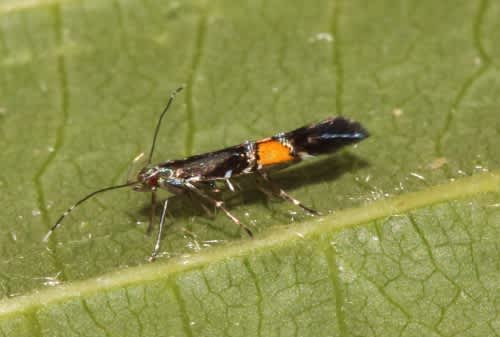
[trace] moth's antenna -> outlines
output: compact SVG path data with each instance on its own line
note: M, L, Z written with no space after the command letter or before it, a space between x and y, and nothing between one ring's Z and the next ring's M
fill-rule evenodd
M147 165L151 164L153 152L154 152L156 141L158 135L162 120L164 116L170 107L173 101L176 96L184 87L185 86L180 86L172 92L168 101L165 107L160 116L155 130L151 148L148 158L147 163Z
M133 181L135 182L129 182L125 184L112 186L100 189L89 194L78 201L70 207L60 216L56 222L50 229L45 236L44 235L43 241L47 241L53 232L54 230L58 228L65 217L70 213L78 206L82 203L96 195L100 193L105 192L111 190L127 187L133 185L137 183L137 181Z

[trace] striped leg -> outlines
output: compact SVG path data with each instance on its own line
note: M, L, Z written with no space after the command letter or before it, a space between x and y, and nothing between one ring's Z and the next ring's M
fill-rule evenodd
M184 186L191 191L192 191L197 194L197 195L210 202L217 208L223 211L232 221L243 229L249 236L249 237L253 238L253 234L251 230L237 218L224 207L224 203L222 201L218 200L215 199L202 191L192 184L190 183L185 183Z
M203 201L197 200L202 208L208 217L213 217L214 215L214 214L204 203ZM195 202L194 196L191 194L195 192L193 192L189 190L187 190L187 194L191 202Z
M284 200L288 201L301 208L305 211L312 215L319 215L321 214L317 211L304 205L298 200L293 197L287 193L273 182L270 179L266 172L257 172L257 175L268 184L271 190L272 195L282 198ZM261 189L265 194L269 195L269 192L266 191L265 187L261 185Z
M156 258L160 249L161 240L163 233L164 226L166 215L167 208L169 199L166 199L163 205L163 208L160 220L159 228L154 248L149 258L149 262L153 262Z

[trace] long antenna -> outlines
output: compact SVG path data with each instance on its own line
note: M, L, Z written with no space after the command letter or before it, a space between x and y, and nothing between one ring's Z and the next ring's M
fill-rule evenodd
M132 181L134 182L129 182L125 184L112 186L100 189L89 194L78 201L70 207L60 216L56 222L50 229L45 236L44 235L43 241L48 241L49 238L55 229L57 229L60 225L63 219L74 209L82 203L96 195L106 191L127 187L133 185L137 183L137 181Z
M154 152L156 141L158 135L162 120L164 116L170 107L175 97L184 87L185 86L180 86L172 92L168 101L164 109L161 114L155 129L154 135L150 152L148 157L147 164L147 165L151 164L153 152Z

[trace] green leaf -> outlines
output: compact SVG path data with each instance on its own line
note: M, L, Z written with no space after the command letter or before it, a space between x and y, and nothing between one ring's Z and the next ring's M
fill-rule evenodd
M486 336L500 334L498 244L500 217L500 162L498 114L500 84L497 35L500 3L492 1L443 2L425 1L212 1L12 1L0 1L0 146L2 150L0 236L0 332L6 336L280 336ZM223 194L232 212L252 227L257 237L250 241L222 214L210 219L186 198L173 198L168 230L162 242L163 257L154 265L146 262L155 238L146 234L150 196L123 190L107 193L77 208L46 244L41 239L60 214L75 201L94 190L124 181L130 161L141 151L148 151L157 117L172 90L185 82L186 88L167 115L156 147L155 162L206 152L287 130L333 115L343 114L361 122L373 137L336 155L316 159L271 174L275 181L300 200L327 215L313 219L284 202L268 200L254 188L252 178L238 180L243 191Z

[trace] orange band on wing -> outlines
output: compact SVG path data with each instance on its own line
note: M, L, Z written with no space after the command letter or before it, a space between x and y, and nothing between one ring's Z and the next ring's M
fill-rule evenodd
M263 166L284 163L291 161L295 159L290 152L290 149L278 141L273 139L265 140L261 142L257 142L258 164Z

